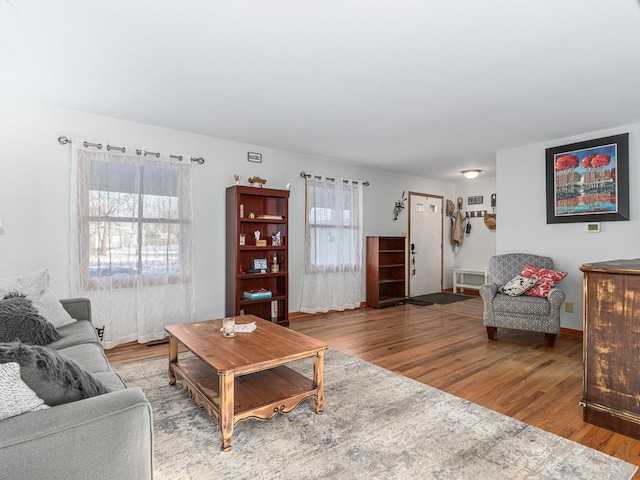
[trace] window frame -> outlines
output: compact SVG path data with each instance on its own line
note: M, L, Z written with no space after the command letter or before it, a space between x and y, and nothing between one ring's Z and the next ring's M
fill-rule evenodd
M350 236L352 237L356 234L362 236L364 227L360 223L360 215L356 215L354 209L343 210L343 214L339 220L343 223L338 223L338 219L330 223L312 223L310 217L312 208L324 208L330 211L338 211L334 206L318 205L309 206L309 194L310 182L306 182L305 189L306 204L305 207L305 217L306 231L309 236L314 238L318 238L318 233L325 229L340 230L344 231L347 230L352 232ZM312 257L312 245L307 245L305 256L305 272L310 274L323 273L342 271L350 271L355 272L361 270L363 265L362 256L363 247L361 242L360 252L353 252L352 262L348 263L324 265L317 265ZM347 225L344 224L345 215L344 215L345 210L349 212L350 223ZM315 181L311 188L322 188L321 184ZM352 188L351 193L352 198L357 191L356 188ZM354 206L353 197L349 205ZM317 242L314 242L313 247L317 248ZM336 178L335 182L342 181Z
M81 223L78 230L80 254L80 279L84 289L89 290L95 290L107 285L113 288L132 288L141 283L148 286L171 284L177 284L185 280L183 272L167 273L144 273L91 276L91 255L90 251L91 235L91 224L95 222L108 221L114 223L118 222L132 225L138 232L136 245L137 259L136 268L141 271L143 264L143 260L140 254L143 241L142 229L144 224L171 224L178 225L180 230L184 221L179 214L177 219L156 218L143 216L144 204L142 200L145 195L139 185L136 192L133 192L136 197L138 215L134 217L113 217L106 215L90 215L88 208L82 210L88 212L77 220ZM92 190L91 185L91 162L100 160L91 160L79 164L79 178L85 180L78 182L78 202L85 205L89 204ZM182 245L179 245L178 259L181 271L185 261ZM178 202L178 212L182 211L180 205L183 200L179 190L176 198ZM136 169L145 169L146 165L135 165ZM162 168L162 164L157 165L148 165L152 168ZM180 171L176 170L179 182ZM140 172L140 182L142 182L142 172ZM108 192L115 192L115 190L102 190Z

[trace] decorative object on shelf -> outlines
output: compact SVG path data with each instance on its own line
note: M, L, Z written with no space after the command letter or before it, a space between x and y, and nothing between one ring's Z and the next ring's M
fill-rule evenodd
M235 182L235 184L238 185L240 184L241 176L236 174L233 175Z
M261 241L260 236L261 234L259 230L255 230L257 231L254 231L254 234L256 245L261 247L266 246L266 240L262 239Z
M262 154L260 153L248 152L248 156L247 158L249 162L260 163L262 163Z
M245 234L240 234L239 237L239 242L240 246L245 246L246 244L246 238Z
M281 240L281 232L279 231L273 235L272 236L272 246L280 246L282 245Z
M271 272L273 273L277 273L279 271L279 267L277 258L277 254L274 253L273 256L271 268Z
M395 204L393 211L393 220L396 221L399 215L405 207L405 202L407 199L405 195L405 191L402 192L401 200L396 201Z
M242 204L240 204L240 215L239 213L240 218L244 218L244 205Z
M265 257L252 257L251 263L252 265L252 270L258 271L262 273L265 273L268 267L268 259Z
M249 219L253 219L255 218L255 214L252 212L250 213L249 213L248 217Z
M248 290L243 292L243 297L246 299L253 300L257 299L272 298L272 292L268 290L263 288L258 289L254 289Z
M263 185L267 183L267 180L257 176L255 176L248 179L249 183L253 185L254 186L263 187Z
M619 135L612 136L546 149L546 200L547 224L604 221L629 221L629 133Z

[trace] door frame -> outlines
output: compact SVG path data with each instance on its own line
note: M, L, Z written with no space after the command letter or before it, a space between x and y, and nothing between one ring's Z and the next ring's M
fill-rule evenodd
M411 224L412 216L411 199L412 195L440 199L442 207L440 214L441 219L440 224L440 263L441 267L440 276L440 291L443 291L444 269L444 213L445 201L444 196L410 191L408 193L408 203L409 207L408 218L408 235L407 256L406 263L409 267L407 270L407 294L409 298L411 294L411 261L410 257L411 253Z

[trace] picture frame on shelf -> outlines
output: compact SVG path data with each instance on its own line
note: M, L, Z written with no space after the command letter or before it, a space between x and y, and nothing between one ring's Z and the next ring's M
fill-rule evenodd
M263 271L261 270L267 271L269 267L268 266L268 261L267 257L252 257L251 262L251 269L257 271Z
M546 149L546 194L547 224L610 221L629 221L629 144L628 133L625 133Z

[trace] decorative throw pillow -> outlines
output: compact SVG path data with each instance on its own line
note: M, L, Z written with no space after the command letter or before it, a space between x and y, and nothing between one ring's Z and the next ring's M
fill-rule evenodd
M20 367L18 363L13 362L7 363L0 363L0 420L19 415L28 412L48 408L44 403L22 380L20 374Z
M538 283L533 287L526 291L523 295L527 296L546 297L551 289L566 276L569 272L564 272L541 268L536 267L529 264L526 264L522 272L522 276L538 280Z
M17 295L9 295L0 301L0 342L5 342L20 341L28 344L45 345L61 338L61 336L53 325L38 313L30 300L23 296Z
M27 275L6 278L0 279L0 298L3 298L10 294L20 294L32 301L38 313L50 322L57 328L75 322L66 311L55 294L47 285L48 280L46 268Z
M17 362L20 366L21 379L49 406L53 406L103 394L109 391L102 382L81 367L76 362L52 349L35 345L28 345L17 342L10 343L0 343L0 363Z
M528 278L521 275L518 275L498 289L499 292L510 296L519 296L535 285L539 280L532 278Z

